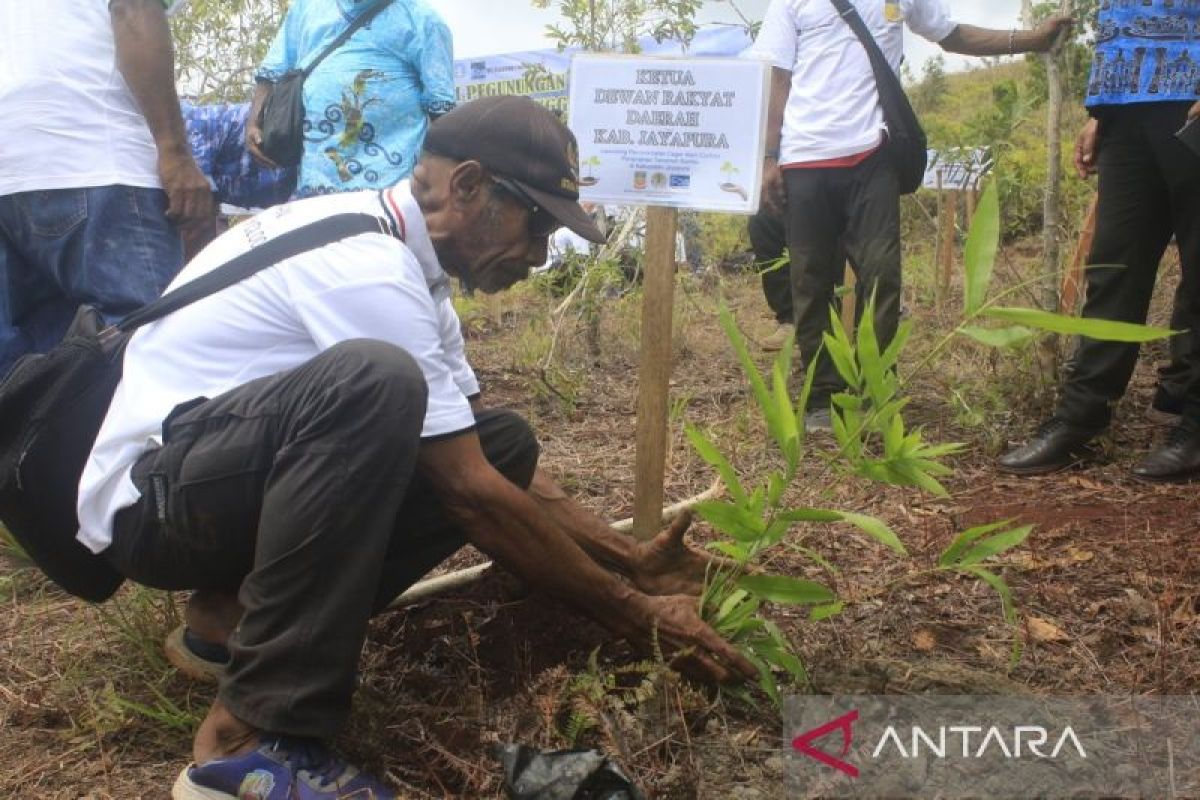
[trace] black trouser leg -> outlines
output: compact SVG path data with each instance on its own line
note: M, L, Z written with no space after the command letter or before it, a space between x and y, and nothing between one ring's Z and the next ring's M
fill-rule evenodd
M791 169L784 172L787 195L787 240L792 259L793 300L799 349L804 360L811 359L822 343L822 334L828 330L836 286L841 283L847 255L859 275L858 298L869 298L874 290L876 297L875 329L882 348L890 342L898 325L900 298L899 196L895 172L881 151L855 167L831 169ZM823 351L817 363L809 409L828 408L831 395L843 389L845 384Z
M822 346L824 333L829 329L829 315L836 287L845 272L840 239L845 223L838 174L843 170L820 169L791 169L784 171L786 194L786 227L788 248L791 258L792 299L798 350L805 369L816 358L814 382L808 405L809 410L828 409L831 395L844 389L844 383Z
M1177 160L1185 148L1170 135L1182 124L1187 104L1139 104L1109 111L1101 120L1098 161L1099 191L1096 232L1089 259L1090 266L1087 276L1088 286L1082 313L1083 317L1144 323L1147 314L1160 261L1176 224L1195 228L1196 222L1179 221L1180 203L1198 214L1196 200L1186 203L1186 181L1196 182L1199 170ZM1083 337L1080 341L1068 369L1068 377L1056 415L1078 426L1101 429L1111 420L1111 404L1124 393L1135 366L1139 349L1138 345L1100 341Z
M880 352L890 344L898 327L902 295L902 262L900 240L900 212L898 179L885 154L880 150L857 168L858 173L850 184L846 199L847 227L845 235L845 248L850 262L858 277L856 313L859 318L872 296L875 303L873 322Z
M790 263L779 264L779 260L786 257L786 235L783 221L765 211L760 211L748 219L747 229L755 260L755 269L760 272L764 296L777 322L790 324L794 322L791 288Z
M1172 336L1168 343L1169 361L1158 369L1158 384L1156 395L1168 398L1168 402L1181 403L1186 391L1192 368L1192 341L1189 335ZM1194 312L1191 306L1200 300L1194 287L1182 276L1174 295L1169 325L1172 330L1190 330L1190 320Z

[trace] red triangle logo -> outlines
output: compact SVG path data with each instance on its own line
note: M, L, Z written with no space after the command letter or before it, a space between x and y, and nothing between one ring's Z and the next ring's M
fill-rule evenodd
M854 710L825 724L799 735L793 739L792 746L794 750L825 765L842 772L856 779L860 774L858 768L843 759L848 755L853 739L853 725L859 718L859 712ZM842 735L842 746L839 758L813 746L813 742L839 730Z

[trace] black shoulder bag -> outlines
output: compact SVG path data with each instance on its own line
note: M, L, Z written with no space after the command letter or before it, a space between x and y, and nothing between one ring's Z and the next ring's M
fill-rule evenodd
M258 148L280 167L294 167L299 163L303 154L304 144L303 126L305 115L302 90L305 80L326 57L341 46L359 29L367 24L390 4L391 0L383 0L377 6L361 14L305 68L289 70L272 84L260 110L258 121L262 138Z
M90 306L81 306L63 340L48 353L24 356L0 383L0 519L22 549L47 576L71 594L97 603L114 594L124 579L103 556L93 554L75 538L80 528L76 510L80 478L121 376L124 349L134 330L295 255L359 233L387 231L382 219L364 212L334 215L280 235L133 312L114 326L105 327L99 313Z
M888 132L885 148L897 171L901 194L911 194L921 187L927 166L928 148L926 135L906 95L899 79L856 9L848 0L831 0L832 4L861 41L870 59Z

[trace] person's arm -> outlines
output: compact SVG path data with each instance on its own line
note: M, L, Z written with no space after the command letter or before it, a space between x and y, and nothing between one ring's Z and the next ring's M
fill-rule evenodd
M543 512L531 496L508 481L486 461L475 433L470 433L421 443L419 466L452 516L461 524L468 541L522 579L600 622L618 635L645 640L656 634L670 649L691 651L682 664L696 677L720 682L753 677L756 669L740 653L699 618L696 597L685 595L651 597L633 588L594 561Z
M987 29L965 24L958 24L950 34L938 42L944 51L971 56L987 56L1010 55L1019 53L1048 51L1060 37L1070 30L1074 20L1064 15L1053 15L1031 30L1018 29L1008 30Z
M1200 118L1200 101L1197 101L1191 108L1188 113L1188 119L1191 120L1195 119Z
M1096 154L1099 141L1099 123L1097 119L1091 117L1084 125L1077 137L1074 158L1074 164L1080 178L1085 179L1096 173Z
M616 532L609 525L568 496L542 469L538 468L528 490L544 514L566 533L597 563L630 579L638 589L650 595L701 594L708 568L719 565L719 561L685 545L684 535L691 523L691 512L684 512L663 532L649 541L640 542L630 536Z
M453 38L449 27L434 13L425 23L418 52L415 56L422 86L421 99L422 106L430 120L435 119L447 113L455 107L456 99L453 70Z
M778 67L773 67L771 71L771 81L766 128L762 198L762 204L769 213L781 217L786 197L779 162L784 113L790 91L792 72Z
M262 136L260 122L260 116L263 104L272 87L273 83L258 78L245 125L245 148L257 162L271 169L280 169L279 165L264 154L261 150Z
M167 217L186 230L201 229L213 222L213 199L209 183L194 161L188 141L174 84L174 59L169 27L161 0L111 0L109 7L114 35L117 66L136 101L154 139L158 154L158 172L168 199Z

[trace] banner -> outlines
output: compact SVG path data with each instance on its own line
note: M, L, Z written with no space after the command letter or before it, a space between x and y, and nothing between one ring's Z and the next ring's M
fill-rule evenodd
M456 60L454 65L457 102L462 103L480 97L499 95L525 95L564 115L567 109L568 73L572 57L580 50L572 48L561 52L554 49L523 51ZM725 57L736 56L750 45L752 40L744 29L738 26L720 25L700 29L686 49L681 42L670 40L659 43L646 36L639 43L644 55L685 55L693 57Z

